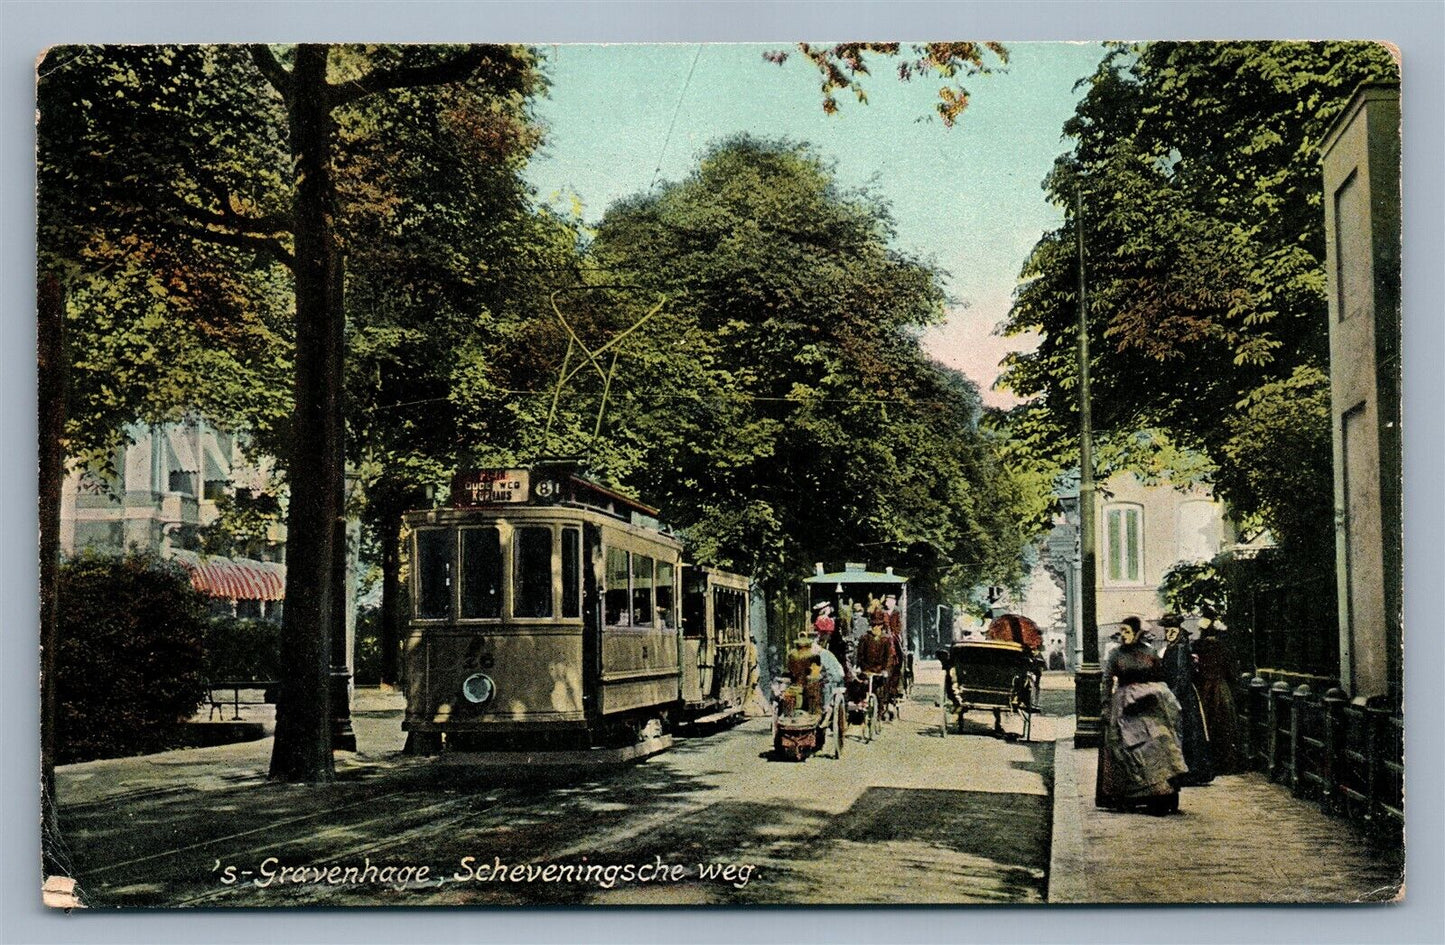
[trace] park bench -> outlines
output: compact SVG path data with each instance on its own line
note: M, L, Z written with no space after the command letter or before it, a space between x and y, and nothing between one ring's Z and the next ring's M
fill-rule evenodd
M251 680L225 680L214 682L207 682L207 699L210 706L208 721L213 719L219 710L224 719L223 709L228 705L233 708L233 720L241 720L240 707L244 705L262 705L274 702L274 692L279 683L274 680ZM241 693L261 691L261 699L242 701ZM221 697L226 693L232 694L229 700Z

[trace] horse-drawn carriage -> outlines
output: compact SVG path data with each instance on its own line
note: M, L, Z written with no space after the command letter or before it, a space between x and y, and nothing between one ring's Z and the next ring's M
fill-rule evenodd
M942 709L943 735L947 736L951 722L960 735L963 730L963 717L966 712L981 709L994 711L994 733L1003 734L1001 716L1005 711L1020 719L1023 741L1030 740L1032 715L1038 710L1038 693L1043 664L1032 648L1021 642L997 640L975 640L954 643L951 648L939 650L936 654L944 670Z
M819 563L815 573L804 580L808 595L808 605L815 614L821 607L832 614L836 629L848 642L851 653L868 628L881 627L893 645L896 657L888 671L892 680L889 691L903 697L911 689L914 677L914 660L906 625L908 609L908 578L894 573L891 566L881 572L869 571L863 563L848 562L843 571L825 573Z

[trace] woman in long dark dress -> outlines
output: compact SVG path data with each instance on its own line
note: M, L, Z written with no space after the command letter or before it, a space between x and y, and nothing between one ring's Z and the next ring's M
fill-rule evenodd
M1109 655L1104 671L1106 695L1096 788L1096 806L1125 810L1140 807L1158 815L1178 811L1178 778L1188 771L1179 743L1180 712L1178 702L1163 681L1162 661L1147 647L1138 617L1127 617L1120 628L1121 644Z
M1201 636L1193 650L1198 659L1199 695L1202 709L1209 731L1214 768L1217 773L1228 774L1239 770L1241 763L1237 746L1239 723L1233 691L1233 682L1238 676L1233 656L1221 633L1222 626L1211 612L1206 612L1201 623Z
M1196 669L1188 635L1183 632L1181 617L1168 613L1159 622L1165 633L1166 645L1161 657L1164 671L1164 680L1180 704L1181 716L1180 736L1183 755L1189 770L1182 778L1180 784L1194 786L1210 783L1214 776L1208 730L1195 684Z

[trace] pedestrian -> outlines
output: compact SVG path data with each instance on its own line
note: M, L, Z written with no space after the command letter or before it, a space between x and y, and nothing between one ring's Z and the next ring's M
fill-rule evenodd
M827 719L828 713L834 710L834 695L842 690L845 684L846 672L842 663L828 649L823 649L818 653L823 681L821 710ZM845 731L847 726L846 707L840 703L835 710L842 713L841 727ZM824 737L829 725L820 726L819 739L819 749L823 746Z
M1158 815L1179 811L1178 778L1188 771L1179 743L1180 712L1178 702L1163 681L1163 667L1158 657L1149 648L1138 617L1131 616L1124 619L1119 631L1120 644L1110 655L1104 669L1103 741L1100 746L1095 795L1096 807L1126 810L1141 808Z
M820 635L833 633L835 629L835 621L833 617L833 606L827 602L821 602L813 606L818 615L814 621L814 629Z
M857 645L867 633L870 625L862 603L855 602L852 608L851 629L849 642L852 649L856 652Z
M868 675L891 676L896 664L896 652L891 639L885 631L884 623L873 623L860 642L858 649L858 670L863 682L867 682ZM887 692L887 679L875 691L882 702Z
M1198 690L1203 713L1210 737L1214 773L1227 774L1240 770L1243 761L1238 752L1239 723L1233 689L1238 673L1233 654L1224 632L1225 628L1212 607L1207 606L1201 609L1200 638L1193 648L1198 661Z
M1182 630L1182 619L1178 614L1168 613L1159 620L1159 624L1164 630L1166 645L1161 655L1165 682L1180 704L1181 716L1181 747L1189 772L1184 776L1180 784L1194 786L1206 784L1213 780L1214 775L1209 742L1209 732L1196 687L1197 667L1192 652L1188 634Z

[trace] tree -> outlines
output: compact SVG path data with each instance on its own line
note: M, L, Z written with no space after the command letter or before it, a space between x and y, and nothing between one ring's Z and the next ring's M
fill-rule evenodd
M917 76L935 74L949 82L940 87L935 110L946 127L952 127L969 104L969 95L961 79L993 72L987 52L1003 67L1008 61L1008 51L1001 43L935 42L911 44L908 51L911 56L898 63L895 69L900 80L909 81ZM823 47L801 42L797 50L821 73L822 108L828 114L835 114L839 108L835 92L851 92L860 103L868 102L862 82L871 73L867 63L869 56L895 58L904 51L901 43L864 43L852 42ZM766 60L781 65L790 57L788 51L776 50L763 54Z
M1328 418L1314 410L1297 410L1293 420L1310 428L1290 444L1299 454L1269 453L1251 447L1252 425L1284 394L1306 392L1327 367L1328 343L1323 267L1324 239L1318 164L1320 142L1360 82L1396 77L1396 66L1383 46L1366 43L1162 43L1115 47L1088 82L1090 88L1064 130L1075 142L1044 183L1050 198L1065 209L1065 224L1039 241L1026 265L1007 327L1008 332L1040 331L1037 351L1011 356L1002 384L1036 401L1015 410L1008 427L1028 452L1055 463L1068 463L1075 429L1077 241L1082 226L1088 283L1095 429L1117 443L1141 428L1158 428L1181 447L1204 452L1215 465L1215 488L1239 517L1269 520L1281 544L1320 545L1322 535L1284 507L1329 508ZM1291 492L1259 487L1265 481L1293 483ZM1255 412L1255 421L1225 421L1239 411ZM1305 557L1319 561L1327 549L1315 546Z
M246 428L264 449L283 442L291 401L286 383L290 366L289 242L283 232L276 171L285 163L284 144L267 132L275 118L246 57L232 47L59 47L50 51L40 68L38 150L40 268L64 283L71 381L64 446L69 457L82 463L108 464L131 423L163 423L198 414L227 429Z
M614 455L639 457L620 478L685 529L697 560L754 573L776 594L793 585L817 561L870 556L912 571L924 586L1017 574L1021 540L1013 483L976 427L981 407L971 382L930 362L919 346L918 331L943 315L939 272L889 246L892 229L885 208L867 194L842 192L825 166L799 146L740 138L711 147L691 178L612 207L601 223L590 254L597 267L634 290L639 301L667 296L667 305L649 331L651 348L629 355L628 374L613 386L617 412L608 418Z
M428 486L445 483L468 444L454 392L474 385L467 376L488 370L507 324L540 312L533 286L554 263L540 248L548 244L547 220L533 213L519 171L539 140L523 95L499 98L462 85L423 92L407 91L369 103L366 112L353 113L339 128L337 168L343 210L338 225L348 261L347 415L350 462L361 474L366 499L360 513L381 567L380 680L397 683L401 623L401 513L426 503Z
M283 680L278 701L276 738L270 774L278 780L329 780L332 770L330 675L338 561L344 561L345 465L343 405L344 345L343 267L334 226L337 199L332 170L335 112L372 95L409 87L441 85L479 77L500 95L517 91L528 68L526 58L510 47L471 46L453 54L420 47L377 51L377 59L332 81L328 71L331 48L303 43L295 48L289 69L264 44L250 47L256 66L284 101L295 177L291 224L295 247L296 357L288 532L288 565L283 662L292 671Z
M332 165L337 115L379 94L467 81L498 98L522 94L532 72L530 53L515 47L334 47L304 44L279 56L268 47L170 47L56 48L42 67L42 260L110 291L117 284L142 289L132 310L143 330L141 353L172 329L171 297L196 290L206 313L225 292L250 300L264 284L294 312L294 384L280 442L290 484L286 656L271 776L285 780L325 780L331 776L328 693L334 574L341 554L343 463L342 417L343 268L336 235L337 195ZM146 411L175 411L191 385L162 386L153 401L134 402L146 385L108 383L106 373L130 361L171 360L151 354L137 359L117 354L96 374L97 429L116 430ZM197 390L214 391L215 369L197 372ZM85 309L93 318L109 317L108 299ZM108 341L118 333L97 322L95 338ZM212 278L212 285L196 288L196 272ZM77 369L75 388L84 391L84 373ZM73 411L78 427L90 413Z

